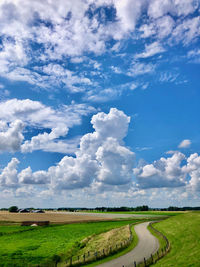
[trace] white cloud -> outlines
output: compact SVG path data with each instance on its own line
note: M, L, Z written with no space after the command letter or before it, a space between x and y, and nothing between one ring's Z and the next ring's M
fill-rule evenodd
M6 122L0 121L0 152L4 152L7 151L12 152L19 151L21 146L22 140L23 142L24 137L22 133L24 126L21 120L16 120L14 121L8 125L7 124Z
M113 66L111 66L111 70L113 70L113 72L117 74L121 74L122 72L119 67Z
M117 88L107 88L103 90L94 90L88 91L86 97L85 95L84 99L94 102L105 102L111 99L115 99L117 97L121 94L121 90Z
M200 32L200 18L199 16L197 17L190 18L186 20L185 20L179 24L175 27L170 38L171 38L171 42L173 43L174 41L180 43L178 42L183 42L184 45L187 45L196 40L197 37L198 39Z
M126 136L128 129L128 125L130 121L130 118L121 111L120 111L115 108L111 108L109 113L107 114L106 115L103 111L93 116L91 122L93 126L93 127L98 134L99 135L104 138L111 137L118 139L116 140L121 140Z
M0 185L3 187L17 187L18 185L17 168L17 167L19 163L18 159L14 158L12 158L12 159L8 164L2 171L0 175Z
M124 0L125 1L116 0L114 2L116 9L117 13L117 17L119 18L121 23L120 24L124 32L133 31L141 14L145 1L141 0L140 1Z
M191 178L189 182L189 187L190 187L195 191L200 191L200 156L196 153L194 153L189 156L187 160L187 164L188 165L184 166L184 171L189 174Z
M155 25L152 23L148 24L144 24L140 26L139 31L142 32L141 37L143 38L147 38L155 34L156 32Z
M49 177L48 177L46 172L44 171L38 171L33 173L30 167L29 167L25 169L24 169L18 174L19 182L19 183L26 184L45 184L49 183Z
M162 17L156 20L155 25L156 23L158 37L160 38L164 38L170 35L172 31L174 26L175 26L175 22L174 21L171 17L167 15L167 16Z
M76 152L74 157L65 156L56 166L52 166L46 171L42 171L32 172L31 168L29 167L21 171L18 176L20 184L49 184L49 188L54 190L75 189L88 187L92 182L96 181L102 184L109 185L122 185L130 183L133 175L132 168L134 160L134 153L124 146L123 139L126 136L130 119L129 117L125 115L122 111L112 108L108 114L102 112L97 114L92 117L91 122L95 130L93 133L89 133L83 136L80 141L80 147Z
M192 142L188 139L186 139L182 141L178 146L180 148L186 148L190 147L191 143Z
M193 49L195 50L190 50L187 55L187 58L190 60L188 61L194 63L199 64L200 62L200 49Z
M183 186L186 184L185 179L185 173L182 168L181 165L182 161L186 158L183 154L179 152L175 152L171 157L167 158L163 157L156 161L155 160L153 164L147 164L141 167L134 168L134 173L137 179L139 187L144 188L149 188L170 187L174 187Z
M92 158L88 154L84 154L80 157L73 158L71 157L67 157L67 156L62 159L56 167L50 167L48 171L48 175L51 179L51 187L54 189L61 189L59 190L72 189L81 188L89 186L91 182L95 177L98 169L97 163L96 161L91 159Z
M102 182L107 184L114 185L126 184L131 181L132 177L132 169L134 158L134 153L130 151L130 150L123 146L119 145L115 138L110 137L107 140L102 146L97 149L96 156L97 160L101 167L98 176L98 180Z
M189 14L194 12L197 8L198 6L198 2L193 0L162 0L164 1L156 0L151 0L149 4L148 11L148 13L150 17L155 18L161 17L169 13L173 15L181 16L181 15L185 16Z
M163 53L165 50L160 43L156 42L152 43L148 45L145 45L145 51L143 53L137 54L136 53L135 58L146 58L151 57L157 54Z
M162 72L160 75L159 81L162 82L167 82L172 83L176 81L179 75L179 74L175 72L176 73L174 73L167 71L166 72Z
M148 64L136 62L135 64L134 62L127 73L128 76L132 76L133 77L146 74L151 73L153 73L155 69L156 66L152 64Z
M138 39L137 26L142 37L147 38L152 37L152 44L146 46L145 51L136 56L139 60L164 52L164 48L161 44L162 39L167 37L165 48L166 50L168 44L172 45L176 42L183 42L184 45L194 41L199 35L199 19L194 12L199 6L199 1L189 0L165 0L160 2L160 0L135 0L95 1L85 0L70 1L58 0L57 2L44 0L43 2L16 0L2 0L0 3L0 34L2 42L0 46L0 65L1 63L0 75L11 80L27 82L33 86L50 90L64 88L72 93L83 92L87 95L88 91L99 91L95 94L91 95L88 99L93 101L105 101L114 95L119 96L120 94L113 90L108 89L102 93L100 86L97 90L97 83L92 77L91 65L87 63L92 55L100 55L109 50L118 53L120 48L124 49L124 41L129 39L136 43ZM142 67L143 62L138 62L138 66L133 66L139 71L133 72L131 66L128 75L138 75L150 73L152 71L150 66ZM96 70L105 68L103 63L95 62L92 67ZM77 63L85 64L83 69L78 69ZM117 73L121 73L119 68L114 67L113 71ZM74 68L69 67L71 63L75 64ZM186 16L193 13L195 17ZM114 45L110 48L111 40ZM103 75L99 70L98 76ZM110 13L105 10L109 8ZM106 98L106 94L110 95Z
M0 149L3 150L4 143L7 148L5 150L19 150L21 146L22 152L29 152L40 149L46 151L66 153L73 153L77 147L79 139L75 138L72 140L64 140L60 141L59 138L67 135L69 128L80 124L82 116L85 116L95 111L94 108L85 104L78 104L72 103L70 106L64 105L56 109L44 105L40 102L28 99L22 100L12 99L0 103L0 118L4 123L10 122L10 129L6 129L0 133ZM23 129L22 124L12 124L13 121L17 120L18 117L25 125L33 128L34 129L44 129L45 132L32 137L31 140L26 140L22 146L20 145L23 140L22 131ZM50 133L46 133L46 129L51 129ZM9 137L11 141L7 142Z

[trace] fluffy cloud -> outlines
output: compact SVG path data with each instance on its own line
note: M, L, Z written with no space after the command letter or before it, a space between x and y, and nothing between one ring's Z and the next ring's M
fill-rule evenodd
M121 1L119 0L115 0L114 3L117 13L118 18L119 18L121 23L118 25L122 28L124 32L133 31L135 28L137 21L138 20L140 16L145 3L145 0L136 1L128 0Z
M30 167L27 168L21 171L18 175L19 183L26 184L47 184L49 182L47 174L45 171L38 171L33 173Z
M153 164L148 164L140 167L134 168L134 173L137 179L139 187L146 188L172 187L176 187L185 185L186 184L185 179L186 174L181 166L182 161L185 159L185 155L179 152L175 152L171 157L167 158L163 157L156 161L155 160Z
M130 150L125 147L121 146L114 138L111 137L107 139L107 140L103 145L99 147L96 153L96 158L101 167L100 168L98 176L98 180L104 183L112 185L117 185L126 184L131 181L133 175L132 174L132 169L134 158L134 154Z
M167 13L174 15L181 16L181 15L185 16L189 14L194 12L197 8L198 6L198 2L193 0L165 0L161 2L159 1L161 0L151 0L149 4L148 11L149 16L153 17L151 18L156 18L161 17L164 15L169 14Z
M69 128L80 124L82 116L85 116L96 110L93 107L82 104L78 104L64 105L56 109L44 105L40 102L27 99L24 100L12 99L0 103L0 118L2 121L0 136L0 150L16 151L21 149L22 152L31 152L35 150L40 150L65 153L73 153L76 149L78 144L79 137L69 141L63 140L59 140L60 137L64 137L67 135ZM24 125L36 129L50 129L50 133L45 132L32 137L31 140L27 140L21 145L23 138L22 132L23 128L23 124L19 121L23 121ZM9 127L3 127L7 125L7 122L11 122Z
M0 175L0 185L4 187L17 187L18 185L18 176L17 167L19 163L18 159L14 158L12 158L12 159L8 164L2 171Z
M190 147L191 143L192 142L188 139L186 139L182 141L178 146L180 148L186 148Z
M2 152L7 151L12 152L20 150L21 144L24 138L24 137L22 133L24 126L21 120L15 120L15 121L9 124L9 125L5 122L4 121L0 121L0 152Z
M92 182L96 181L102 184L109 185L123 185L131 182L133 175L132 167L134 162L134 153L124 146L123 139L126 136L130 119L129 117L125 115L122 111L112 108L108 114L101 112L92 117L91 122L95 131L92 133L87 134L82 137L80 141L80 147L76 152L74 157L65 156L56 166L52 166L46 171L42 171L32 172L31 168L29 167L23 170L18 174L19 184L48 184L49 188L56 190L84 188L89 186Z
M74 189L81 188L89 186L92 181L95 177L98 169L97 163L94 159L93 161L90 156L86 154L85 154L81 156L83 157L75 157L77 158L69 157L67 156L62 159L56 167L50 167L48 171L48 175L51 179L51 187L54 189L58 189L62 190L67 189Z
M189 182L189 186L194 190L196 191L200 191L200 156L196 153L194 153L189 156L187 160L187 165L183 167L185 172L188 173L191 178Z

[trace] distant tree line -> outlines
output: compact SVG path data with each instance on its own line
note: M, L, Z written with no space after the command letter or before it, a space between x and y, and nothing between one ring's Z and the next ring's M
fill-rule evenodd
M200 210L200 207L181 207L171 206L167 208L159 209L162 211L181 211L196 210Z
M61 207L56 210L61 211L72 211L70 212L79 211L89 211L106 212L111 212L113 211L118 212L122 211L126 212L133 211L179 211L196 210L200 210L200 207L182 207L170 206L167 208L151 208L147 206L149 205L141 205L143 206L132 207L128 207L124 206L120 207L101 207L91 208L87 208L81 207L83 208L77 208Z
M141 205L143 206L132 207L128 207L124 206L120 207L98 207L94 208L78 207L73 208L69 207L49 208L44 209L44 210L49 211L56 211L54 210L61 211L68 211L72 212L79 211L88 211L107 212L117 212L124 211L122 212L139 211L177 211L198 210L196 211L200 210L200 207L182 207L170 206L167 208L151 208L147 206L149 205ZM17 212L19 210L17 206L12 206L9 208L0 208L1 211ZM27 208L27 210L43 210L40 208L36 208L30 207L32 208Z

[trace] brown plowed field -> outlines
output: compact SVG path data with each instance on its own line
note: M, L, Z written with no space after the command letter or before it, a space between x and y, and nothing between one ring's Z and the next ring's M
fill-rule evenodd
M10 213L5 211L1 211L0 214L0 222L2 221L13 222L32 221L50 221L50 223L69 223L84 222L101 221L110 220L107 218L94 216L84 215L78 215L77 213L73 214L74 213L67 214L56 212L36 213Z

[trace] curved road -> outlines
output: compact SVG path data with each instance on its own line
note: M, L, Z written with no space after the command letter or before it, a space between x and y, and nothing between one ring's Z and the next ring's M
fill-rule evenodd
M136 263L140 262L144 260L144 256L147 259L159 249L159 244L158 239L151 234L148 230L147 227L149 224L149 222L145 222L137 225L134 228L139 240L137 245L133 250L122 256L115 259L99 265L96 267L122 267L122 266L126 267L130 267L134 266L134 261L136 261Z

